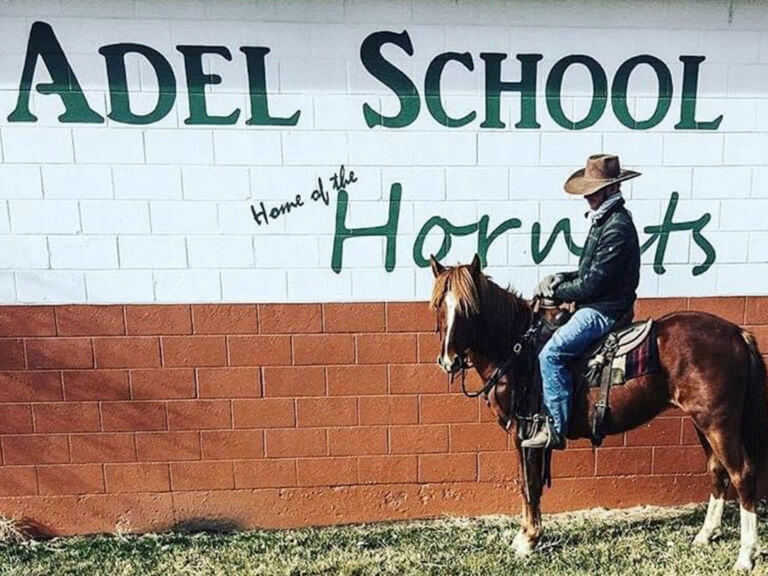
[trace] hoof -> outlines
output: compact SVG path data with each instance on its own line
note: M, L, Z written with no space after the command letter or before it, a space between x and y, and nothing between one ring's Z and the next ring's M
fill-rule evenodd
M526 541L520 541L515 547L515 555L519 558L523 558L529 556L532 552L533 548L531 544Z
M711 540L712 534L709 533L702 530L697 534L692 543L695 546L705 546L709 545Z
M753 556L752 551L748 550L740 550L739 555L737 560L733 566L733 570L741 572L747 571L751 571L754 567Z
M528 537L523 531L519 531L516 535L513 541L512 545L515 551L516 556L521 558L530 555L533 549L533 544Z

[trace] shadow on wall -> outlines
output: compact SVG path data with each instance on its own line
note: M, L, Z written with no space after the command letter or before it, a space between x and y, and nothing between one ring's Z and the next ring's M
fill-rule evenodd
M17 543L30 540L48 540L61 536L52 529L30 518L12 519L0 519L0 543L5 544ZM244 524L233 519L221 518L206 518L199 517L182 520L174 523L159 532L164 533L173 533L190 534L204 532L214 534L231 534L247 530Z
M32 540L48 540L57 536L54 530L43 524L35 520L29 518L13 519L0 518L0 543L5 544L18 543L23 541Z
M243 531L247 528L243 524L233 519L219 518L215 519L203 518L192 518L179 521L168 527L167 532L180 533L194 533L203 532L219 534L228 534Z

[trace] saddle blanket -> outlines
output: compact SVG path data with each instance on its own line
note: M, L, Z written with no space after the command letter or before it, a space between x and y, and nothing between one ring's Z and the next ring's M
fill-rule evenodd
M659 355L656 337L656 325L654 322L650 330L647 335L640 344L629 351L625 354L616 356L613 360L611 368L611 385L620 385L629 380L660 371ZM594 384L599 386L599 380Z

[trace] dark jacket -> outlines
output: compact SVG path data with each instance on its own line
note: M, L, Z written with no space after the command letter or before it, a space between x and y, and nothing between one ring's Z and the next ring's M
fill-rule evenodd
M576 302L577 306L594 308L610 317L615 321L632 308L636 298L636 290L639 283L640 263L640 250L637 232L630 214L624 206L624 201L620 200L599 219L591 227L579 261L578 271L564 273L565 280L555 287L554 294L557 299L568 302Z

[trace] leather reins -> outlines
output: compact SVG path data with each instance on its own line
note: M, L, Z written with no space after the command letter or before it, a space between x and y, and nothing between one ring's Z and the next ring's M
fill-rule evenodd
M471 392L466 389L466 370L474 366L468 361L466 351L459 355L459 370L461 374L461 391L465 397L474 399L482 396L487 399L492 390L498 404L498 383L514 366L518 361L527 345L539 337L540 331L545 322L543 318L535 318L541 307L549 308L551 306L545 306L537 299L532 308L527 330L514 342L510 353L502 364L495 369L479 391ZM518 412L516 386L510 385L509 398L506 414L506 423L499 417L500 424L508 431L513 421L520 420L521 416ZM528 484L528 459L530 455L530 450L522 449L522 455L521 459L524 495L526 499L530 499L530 488ZM549 462L550 454L545 454L542 469L542 481L549 484ZM452 386L457 372L452 372L449 377ZM476 337L476 327L473 325L473 330Z
M469 398L476 398L482 396L487 397L493 388L495 394L495 388L504 375L508 373L521 355L525 346L531 342L537 335L542 323L541 319L535 322L532 322L524 334L520 336L514 344L510 353L502 364L497 367L486 381L480 390L473 392L467 391L465 383L465 375L466 369L473 367L467 362L465 354L460 356L461 386L462 393ZM512 414L508 412L508 421L511 420ZM451 384L455 376L455 372L451 376Z

